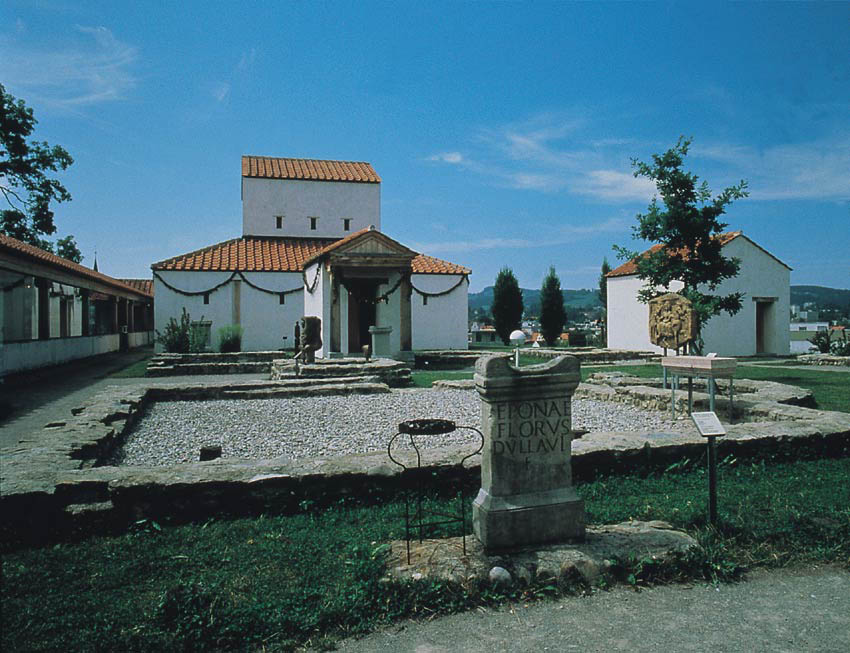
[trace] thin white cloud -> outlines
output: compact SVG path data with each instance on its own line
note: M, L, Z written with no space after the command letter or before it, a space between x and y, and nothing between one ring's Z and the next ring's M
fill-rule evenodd
M565 192L607 202L625 203L649 201L657 192L653 182L643 177L634 178L629 161L636 141L610 136L599 138L581 138L587 131L585 121L548 114L525 122L481 130L471 144L472 152L461 155L459 151L450 150L431 156L429 160L454 166L503 186L535 192ZM815 200L850 200L850 134L845 129L827 139L781 144L760 148L745 144L723 143L700 143L691 148L692 157L710 160L718 166L707 174L714 184L718 178L733 183L745 178L749 183L750 198L758 200L810 199Z
M214 99L218 102L222 102L229 96L231 87L229 82L221 82L214 85L212 92Z
M846 200L850 198L850 135L842 135L831 139L791 144L785 144L759 149L748 146L728 144L712 145L694 148L694 154L721 163L733 177L748 179L751 198L761 200L811 199L822 200Z
M623 218L610 218L603 221L593 223L568 225L549 231L546 238L486 238L471 240L459 240L424 243L414 243L413 247L420 251L443 254L498 249L530 249L570 244L584 237L600 233L621 232L628 228L629 222Z
M67 109L123 99L136 83L132 68L138 57L138 49L118 40L107 27L76 26L75 31L77 36L69 45L52 45L48 48L33 47L19 43L13 38L0 38L0 75L9 87L31 100L35 99L46 105Z
M224 80L220 80L214 83L210 92L214 100L220 104L226 101L231 95L233 87L245 76L247 75L253 66L257 56L257 51L255 47L249 50L242 52L238 61Z
M426 160L434 162L441 162L456 165L464 162L464 156L459 152L454 151L450 152L439 153L429 156Z
M581 176L579 181L572 186L571 190L576 193L614 201L649 201L657 192L656 185L650 180L643 177L636 177L632 174L615 170L592 170Z
M252 67L257 55L256 48L251 48L249 51L243 52L236 67L236 73L242 73L248 71Z

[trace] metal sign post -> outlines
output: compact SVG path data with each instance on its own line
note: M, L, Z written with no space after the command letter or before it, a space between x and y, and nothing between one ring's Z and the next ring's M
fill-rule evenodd
M708 454L709 488L709 520L712 525L716 525L717 521L717 458L716 437L726 435L726 431L713 411L707 412L696 412L691 415L693 421L702 436L707 438Z

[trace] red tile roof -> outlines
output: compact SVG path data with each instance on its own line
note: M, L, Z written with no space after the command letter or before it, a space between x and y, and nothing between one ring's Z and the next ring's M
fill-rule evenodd
M153 281L150 279L120 279L118 280L142 292L153 296Z
M330 246L337 246L340 242L349 240L367 230L361 230L341 240L297 238L256 237L249 236L234 239L155 263L151 267L155 270L214 271L300 272L306 262L323 253ZM471 274L468 268L418 253L412 262L412 271L416 274Z
M457 274L466 275L471 274L471 269L436 258L420 254L412 260L412 272L415 274Z
M247 155L242 157L242 176L254 178L285 179L371 183L380 183L381 179L368 162L359 162L269 157Z
M655 244L639 256L624 263L607 274L606 277L612 277L627 276L637 274L637 262L638 258L648 256L662 249L663 244ZM744 234L740 231L736 231L719 234L715 236L723 246L739 236Z
M334 240L327 239L256 237L246 236L209 246L199 250L154 263L151 267L155 270L222 271L295 272L300 272L307 260L317 254Z
M70 274L101 283L122 291L148 295L152 297L152 294L84 266L0 233L0 253L5 252L61 271Z

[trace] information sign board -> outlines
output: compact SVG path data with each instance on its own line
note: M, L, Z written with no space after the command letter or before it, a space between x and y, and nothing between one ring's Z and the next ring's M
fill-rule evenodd
M694 412L691 416L694 423L703 437L718 436L726 435L726 431L720 422L715 412Z

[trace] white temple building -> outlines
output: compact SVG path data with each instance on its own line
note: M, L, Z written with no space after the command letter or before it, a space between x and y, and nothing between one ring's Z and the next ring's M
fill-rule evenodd
M415 252L381 232L380 178L369 163L244 156L242 162L243 236L153 264L156 330L162 332L171 317L179 320L183 309L210 331L210 348L217 348L216 332L221 326L240 325L243 329L242 350L274 350L294 347L294 325L303 316L321 317L323 346L315 355L326 358L362 354L362 345L375 344L374 355L408 359L418 349L467 348L467 318L468 268Z
M716 289L705 291L712 294L725 295L735 292L743 292L742 309L732 317L725 313L710 318L703 328L704 353L712 352L727 356L788 355L790 346L789 326L790 304L790 267L751 240L740 231L719 234L724 257L741 259L739 274L720 283ZM649 307L638 300L638 293L645 283L637 275L637 267L632 259L607 274L607 319L608 323L607 346L612 348L662 352L661 348L651 344L648 325ZM675 292L682 288L682 282L672 282L669 290ZM657 250L661 245L656 245L646 253Z

